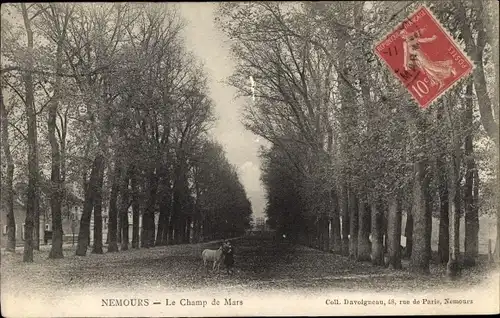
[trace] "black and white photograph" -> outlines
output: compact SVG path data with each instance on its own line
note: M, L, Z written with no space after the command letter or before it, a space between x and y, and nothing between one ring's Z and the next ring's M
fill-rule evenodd
M102 2L14 2L1 4L0 273L2 317L184 317L263 316L458 315L500 313L499 4L493 0L424 1Z

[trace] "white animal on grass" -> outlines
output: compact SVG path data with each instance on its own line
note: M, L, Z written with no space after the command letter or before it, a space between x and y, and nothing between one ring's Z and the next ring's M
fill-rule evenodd
M221 264L223 260L223 253L222 246L218 248L220 249L215 250L207 249L203 250L202 255L204 265L205 269L208 262L213 262L213 269L214 271L216 267L218 272Z

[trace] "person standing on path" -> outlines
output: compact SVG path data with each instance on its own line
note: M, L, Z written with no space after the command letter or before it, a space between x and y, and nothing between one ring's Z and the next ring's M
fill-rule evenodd
M224 263L226 267L227 271L228 274L233 273L234 259L234 249L230 241L226 241L223 245L223 250L225 255L224 259Z

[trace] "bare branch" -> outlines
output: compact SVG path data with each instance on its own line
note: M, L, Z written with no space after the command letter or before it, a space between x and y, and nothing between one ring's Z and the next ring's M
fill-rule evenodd
M9 122L9 126L13 127L19 134L23 137L24 141L27 141L28 139L26 135L15 125L13 123Z
M24 97L12 84L7 81L4 82L8 85L6 86L8 86L12 89L25 105L26 105L26 101Z

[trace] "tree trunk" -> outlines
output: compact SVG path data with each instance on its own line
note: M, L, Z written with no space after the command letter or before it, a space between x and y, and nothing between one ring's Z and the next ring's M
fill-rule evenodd
M467 134L465 138L465 147L466 169L464 194L465 212L465 245L464 266L474 266L478 255L478 242L479 220L477 212L479 212L474 207L473 189L475 164L473 156L473 127L472 82L469 82L466 87L466 110L465 114L466 120Z
M419 158L414 165L415 167L415 177L413 193L413 209L412 213L413 219L413 240L410 266L414 271L424 273L429 273L430 256L429 254L430 246L428 246L428 241L431 235L429 227L430 218L426 193L428 190L429 181L426 170L427 166L425 159Z
M150 247L154 247L155 238L156 228L155 210L153 210L150 216L150 225L148 235L149 233L149 245Z
M341 219L342 225L342 255L347 256L349 256L349 238L348 236L350 232L349 208L348 193L347 186L343 185L341 190L342 196L341 194L342 210L342 221Z
M23 258L23 262L33 262L33 249L34 245L33 238L35 219L38 213L37 209L39 189L38 182L39 171L38 170L37 137L37 130L35 104L34 98L33 69L33 33L31 29L31 21L28 16L28 12L25 4L21 2L22 13L28 41L27 50L27 69L23 74L23 80L26 94L25 101L27 119L28 163L28 178L27 197L25 227L25 238Z
M48 137L51 148L51 181L50 202L52 217L52 243L51 250L49 254L49 258L62 258L63 256L62 246L63 242L63 235L61 211L62 195L61 168L61 159L60 145L56 136L56 121L59 105L59 101L61 97L61 77L56 75L55 81L53 88L54 92L50 105L47 124L48 130ZM62 73L62 48L64 37L57 42L56 59L56 74Z
M183 173L182 164L180 163L176 166L173 189L172 217L171 220L173 232L172 240L175 245L181 243L181 227L180 223L182 223L182 207L183 195L184 195L182 187L183 183L182 181L183 177ZM183 160L180 157L179 161Z
M323 251L327 251L328 245L328 233L324 231L327 229L328 223L325 221L327 220L323 215L320 219L320 228L321 246L321 250Z
M134 169L131 179L132 199L133 220L132 233L132 248L139 248L139 229L140 211L139 196L137 186L137 169Z
M390 201L389 206L387 221L387 245L389 257L388 265L394 269L402 269L401 258L401 233L402 213L400 205L399 198L397 195L393 195Z
M117 200L117 235L116 233L117 240L117 246L121 245L122 239L122 215L121 206L123 195L124 194L120 191L124 188L122 186L122 182L123 176L121 175L127 172L122 170L120 175L118 178L118 192L119 194Z
M122 231L121 250L124 251L125 251L129 249L128 244L129 246L129 229L128 210L128 205L127 207L126 214L122 214L122 224L121 222L122 227Z
M146 242L147 240L147 233L146 235L147 230L146 230L148 219L146 216L146 211L145 209L142 215L142 223L140 237L140 247L145 248L150 248L148 247Z
M39 251L40 249L40 190L41 192L39 185L36 189L37 195L36 193L35 204L35 213L33 225L34 231L33 236L33 249ZM40 178L41 177L37 176L37 183L40 184ZM38 162L36 170L39 171Z
M117 252L118 250L117 234L118 230L117 217L118 219L118 209L117 204L119 189L119 185L122 167L121 166L121 162L117 159L115 159L115 164L112 179L111 190L110 194L108 224L109 241L108 248L108 252Z
M449 199L450 197L449 212L450 221L449 228L449 238L450 244L449 259L447 265L447 276L454 277L458 275L460 271L459 264L460 245L459 238L460 214L460 181L458 175L459 175L460 167L458 160L458 153L453 152L451 161L449 164Z
M141 243L142 247L148 248L154 245L155 226L154 217L154 211L156 203L157 187L157 176L152 168L149 173L148 182L148 187L149 193L148 202L145 210L143 216L143 221Z
M315 239L317 243L316 244L316 248L320 250L323 250L323 245L322 226L322 221L321 217L319 217L316 222L315 226L316 232Z
M182 211L184 212L181 216L181 218L179 222L179 235L180 233L179 239L179 241L182 245L182 243L186 243L186 220L187 216L184 213L186 212ZM219 233L223 237L227 236L223 228Z
M329 248L328 252L333 252L334 244L333 239L334 241L333 232L333 218L331 217L329 218L327 218L327 224L326 226L328 231L327 235L328 239L328 244Z
M370 261L370 257L371 249L369 238L370 232L370 211L367 207L367 203L360 201L359 206L359 219L358 236L357 238L358 242L357 261Z
M155 246L159 246L164 245L164 238L166 234L167 213L166 209L165 204L163 201L160 205L159 217L158 224L158 229L156 235Z
M183 227L183 243L189 243L189 236L188 238L189 231L189 227L188 229L189 223L189 216L187 216L184 218ZM229 235L229 233L225 232L224 235L224 237L228 237Z
M350 237L349 242L349 257L352 259L356 259L357 255L357 250L358 244L357 240L358 232L358 200L352 191L349 191L349 206L350 216L349 214L350 222L350 229L349 233Z
M461 181L460 175L461 161L461 146L462 142L457 134L460 128L455 123L450 112L449 107L445 107L449 129L451 133L451 141L452 149L450 153L450 160L447 165L448 179L449 207L449 257L447 265L447 275L450 277L456 277L460 271L459 261L460 249L459 235L460 223L460 205L461 199L460 195ZM450 106L448 104L455 104L454 96L452 94L442 106ZM467 91L471 92L471 87L467 87Z
M160 201L159 205L159 213L158 228L155 245L159 246L162 245L167 245L168 222L170 211L170 205L171 201L170 192L170 182L169 177L166 171L162 171L162 177L161 175L162 185L162 194L159 200Z
M200 217L197 222L197 242L199 243L203 242L203 220L201 216Z
M200 233L199 241L202 242L204 241L205 235L205 220L204 216L201 216L200 223ZM167 240L171 239L167 237Z
M439 176L439 187L440 209L439 230L438 253L440 263L447 263L449 256L449 217L448 213L449 207L449 203L447 177L446 167L444 163L442 158L439 158L437 162L437 168Z
M325 215L323 218L323 227L324 243L324 247L323 251L328 252L329 252L330 248L329 229L329 220L328 216Z
M103 228L102 223L102 197L104 177L104 163L99 170L99 176L97 185L96 190L94 204L94 226L93 230L94 236L93 248L92 253L99 254L103 254L103 247L102 240L103 242L102 232Z
M180 216L179 215L175 223L174 224L174 244L181 244L182 242L182 230L181 232L182 217ZM212 234L214 234L213 232Z
M341 229L340 222L340 218L338 214L338 210L337 209L336 216L335 214L331 220L331 226L332 234L331 232L332 238L332 246L331 250L336 254L341 254L342 248Z
M119 229L122 234L120 244L121 242L121 250L123 251L128 250L129 237L128 233L129 233L128 213L130 198L129 184L132 173L133 173L131 167L127 168L122 179L120 188L121 196L120 205L119 209L120 227Z
M80 225L76 253L77 256L85 256L88 248L90 233L90 222L96 194L99 181L98 182L100 170L104 162L104 158L102 154L98 154L95 158L93 163L89 180L85 187L85 198L83 210L80 222Z
M117 245L121 245L122 239L122 221L121 210L120 205L116 205L118 206L117 211L117 236L116 234L117 240ZM117 202L119 202L118 199Z
M406 245L405 250L406 252L404 256L407 258L410 258L412 253L413 245L413 220L412 211L407 211L407 216L405 228Z
M431 241L432 235L432 212L433 202L434 196L433 198L432 193L429 185L431 177L430 174L427 174L427 180L426 182L427 186L425 189L424 195L426 204L426 224L427 228L426 231L429 235L425 237L425 244L427 251L428 258L430 263L432 259L433 254L432 253Z
M7 242L6 251L15 252L16 242L16 227L14 213L14 195L13 184L14 168L15 168L10 148L8 126L8 116L5 105L3 101L3 94L0 88L0 109L2 133L2 143L5 161L7 169L5 184L5 199L7 211Z
M342 248L341 244L342 244L341 234L339 205L338 196L334 193L332 194L333 206L333 216L331 219L331 245L330 249L333 253L337 254L341 254Z
M337 29L336 32L337 42L336 49L339 54L339 61L335 66L339 80L338 84L339 88L341 107L339 116L340 124L340 129L343 133L340 138L340 147L343 154L349 156L351 153L351 146L356 143L356 137L352 132L357 125L356 93L353 89L348 80L347 67L346 63L349 62L346 52L346 44L348 37L345 30ZM343 254L355 257L357 253L352 254L357 248L357 237L358 227L357 206L351 206L356 200L350 200L351 193L347 183L344 181L342 185L343 214L342 219L343 247ZM357 215L353 220L349 211ZM344 175L345 180L349 180L349 175ZM350 228L350 225L355 225L357 228Z
M379 207L375 202L371 206L371 232L372 238L371 255L372 265L384 265L383 242L383 230L382 232L383 214Z
M194 232L193 234L194 242L197 243L201 242L200 238L201 232L202 212L199 205L200 195L200 191L198 178L194 178L194 192L195 196L194 209L194 224L193 226ZM169 230L168 229L168 219L167 217L165 231Z
M381 213L382 215L382 226L383 244L382 242L383 248L383 253L385 256L388 252L388 245L387 241L388 235L388 218L387 220L388 209L389 208L384 205L383 204Z
M473 208L472 214L475 215L479 215L479 185L480 181L479 177L478 170L476 167L473 172L473 199L472 210ZM475 228L475 232L473 233L478 233L479 229L479 221L477 224L477 228ZM500 228L500 227L497 227L497 229ZM476 235L478 234L473 234Z
M199 224L198 217L194 217L193 219L192 236L192 243L196 243L200 242L198 240L199 231L198 224Z
M191 216L189 216L187 217L186 232L186 243L192 243L191 240L191 227L192 223Z
M169 219L167 229L168 233L167 234L167 244L170 245L175 244L174 239L174 226L173 217L172 215ZM206 227L203 228L206 229ZM204 235L206 235L205 233Z

